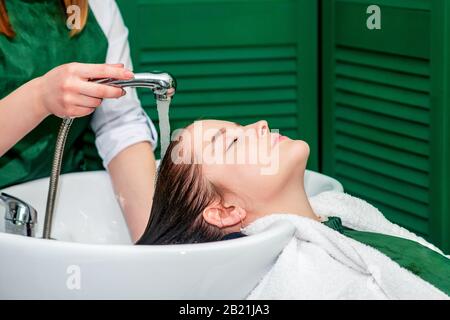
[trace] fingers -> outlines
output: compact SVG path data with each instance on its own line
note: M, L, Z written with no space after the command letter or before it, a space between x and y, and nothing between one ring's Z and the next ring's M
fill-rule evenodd
M95 110L95 108L101 105L102 99L95 98L79 94L66 94L63 98L63 104L67 113L71 116L77 116L81 113L84 114L88 110L77 110L81 108L86 109L90 109ZM88 114L94 111L90 111Z
M124 68L124 64L122 63L117 63L115 64L105 64L107 65L115 67Z
M71 63L66 66L69 68L69 72L72 72L76 74L85 79L100 78L111 78L124 80L133 78L134 74L130 71L124 68L122 64L95 64L75 63Z
M102 101L102 99L92 97L84 95L79 95L78 94L73 104L78 106L83 107L95 108L101 105Z
M101 99L106 98L119 98L123 96L125 92L122 88L112 86L108 85L99 84L94 82L83 81L79 81L77 84L78 89L81 94L92 97Z
M72 110L70 114L70 117L76 117L74 118L83 117L92 114L95 110L95 108L89 108L81 106L76 106L76 105L72 107Z
M88 107L77 105L66 105L66 106L57 112L53 114L61 118L67 117L72 118L83 117L88 115L92 113L97 109L95 108Z

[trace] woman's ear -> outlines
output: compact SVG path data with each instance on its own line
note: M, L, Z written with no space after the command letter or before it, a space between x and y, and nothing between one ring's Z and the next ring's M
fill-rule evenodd
M246 211L242 208L238 206L234 206L224 207L223 205L215 203L210 205L203 210L203 217L208 224L214 225L220 228L225 228L230 227L236 225L240 225L246 216Z

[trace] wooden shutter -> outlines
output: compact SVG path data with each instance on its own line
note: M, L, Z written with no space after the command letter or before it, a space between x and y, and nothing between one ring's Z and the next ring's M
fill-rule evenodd
M443 62L445 51L437 50L435 43L443 44L444 19L437 20L437 11L448 10L447 1L417 0L413 1L323 0L322 5L323 51L323 145L322 156L325 173L332 175L342 182L346 191L364 199L378 208L390 220L434 241L448 249L448 234L450 225L437 227L436 221L449 223L448 216L448 184L443 191L442 179L448 178L448 170L444 164L449 155L444 153L445 126L437 123L443 117L449 116L442 99L434 100L435 95L448 95L448 86L443 92L443 70L436 67L439 61ZM366 27L367 7L374 4L381 8L382 30L370 30ZM440 39L431 37L437 29L441 34Z

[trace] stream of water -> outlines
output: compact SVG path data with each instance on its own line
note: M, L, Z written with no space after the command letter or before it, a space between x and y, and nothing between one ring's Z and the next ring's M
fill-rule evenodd
M162 161L168 146L170 142L170 131L169 112L169 108L171 100L163 101L157 100L157 108L159 120L160 136L161 153L160 157Z

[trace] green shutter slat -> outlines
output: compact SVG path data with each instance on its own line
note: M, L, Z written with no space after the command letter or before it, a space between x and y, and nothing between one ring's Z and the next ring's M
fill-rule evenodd
M274 60L296 58L297 54L297 47L290 45L284 45L282 46L276 46L228 47L218 48L219 47L189 49L190 48L172 48L169 50L160 50L154 49L141 51L140 59L142 64L161 64L165 63L180 64L196 62L201 63L211 61L218 62L241 61L249 61L273 59Z
M429 157L430 150L428 142L426 142L391 133L364 125L343 120L341 120L336 122L336 130L345 134L367 140L368 141L382 145L395 148L404 151L422 156Z
M370 82L397 87L413 91L418 91L428 93L430 89L430 81L429 77L415 76L405 73L401 73L397 71L391 71L369 67L356 65L348 63L340 62L336 67L336 74L348 78L353 78L354 80L358 80L366 82Z
M430 71L429 60L413 58L399 55L387 54L382 52L378 52L343 46L336 46L335 57L337 62L343 61L344 62L355 63L379 69L391 70L395 71L424 76L430 76Z
M393 2L393 0L376 0L376 4L383 7L391 7L393 6L397 8L415 9L420 10L429 10L431 7L431 1L427 0L404 0ZM367 4L367 5L374 4L374 0L336 0L339 2L347 2Z
M376 201L381 202L377 199L383 199L382 203L384 204L384 207L389 207L391 212L404 213L411 217L419 219L424 221L428 218L427 211L427 206L393 195L393 194L381 191L379 189L368 186L365 184L342 175L338 175L342 180L343 184L347 190L352 190L352 192L362 195L362 199L368 199L368 201Z
M364 112L354 108L338 104L336 106L336 118L339 118L355 122L366 125L370 127L376 128L421 140L427 142L429 141L429 130L428 126L411 122L399 120L394 118L390 118L377 114L368 112Z
M291 88L295 88L297 84L297 75L295 74L290 74L278 75L274 74L266 75L252 75L226 76L192 77L186 78L182 77L178 77L177 80L184 93L196 91L205 92L215 90L219 91L234 90L259 89Z
M382 175L371 170L368 170L355 165L339 161L336 165L337 170L340 176L341 175L366 184L384 191L390 193L396 194L403 197L423 203L425 205L429 205L429 196L427 188L417 186L394 178L386 175Z
M171 119L178 120L192 118L192 115L200 115L203 117L226 116L230 116L230 112L236 117L244 117L265 115L269 116L276 115L283 115L295 117L297 105L293 102L287 103L262 102L260 103L232 104L216 105L176 107L170 110ZM156 119L157 117L156 107L149 110L149 114L152 119Z
M342 91L336 91L335 98L336 103L346 106L350 106L361 111L367 111L371 113L375 113L388 116L391 118L410 121L428 125L430 124L430 115L428 110L421 109L409 106L405 104L395 103L380 99L358 95Z
M178 106L195 105L203 105L226 104L234 103L241 104L248 102L259 102L274 101L272 102L280 101L284 102L289 101L297 101L297 88L293 89L277 88L272 90L262 89L240 90L196 92L183 92L183 89L180 87L178 94L173 103ZM154 106L154 97L148 93L141 96L142 97L141 101L146 106Z
M370 170L379 174L390 176L406 183L411 183L421 187L429 188L429 180L428 173L413 167L417 167L417 164L410 161L405 161L390 157L385 153L372 145L358 143L355 139L347 139L345 136L341 135L337 137L338 150L337 150L335 155L336 161L343 161Z
M177 75L177 78L181 78L205 76L211 76L232 75L236 76L254 74L264 74L268 75L273 74L282 74L296 72L297 70L296 58L288 58L286 59L279 59L274 61L274 59L237 61L229 61L221 63L213 62L198 62L177 64L165 63L161 63L157 66L162 70L170 70L170 72ZM143 69L150 70L154 68L154 63L144 64L140 65Z
M336 89L362 95L369 97L381 98L384 100L406 104L420 108L430 109L430 101L428 95L420 92L407 90L368 82L364 82L342 77L338 77L335 84Z

